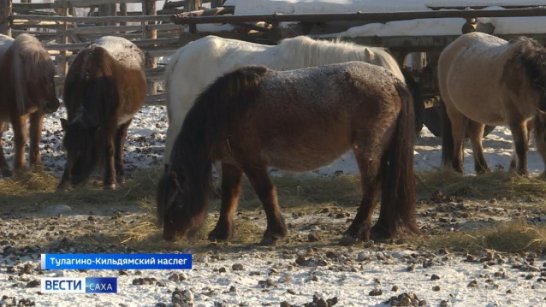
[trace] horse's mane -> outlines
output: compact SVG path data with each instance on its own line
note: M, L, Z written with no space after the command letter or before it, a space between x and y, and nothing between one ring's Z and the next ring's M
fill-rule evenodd
M534 87L543 95L545 95L546 87L546 48L535 40L527 37L519 37L510 41L510 44L515 45L519 47L514 54L514 59L519 62L526 72L529 79Z
M175 173L187 189L186 195L185 208L193 212L204 210L202 204L206 205L211 188L212 176L212 149L214 145L225 141L229 137L224 133L230 124L230 120L237 117L255 101L254 97L257 95L259 85L267 69L260 66L249 66L229 73L219 78L204 91L199 96L185 118L181 131L176 140L170 159L168 171Z
M299 36L297 37L284 39L279 44L284 59L300 58L307 68L308 67L340 62L340 58L344 58L345 61L362 61L385 67L401 80L404 81L404 77L395 59L384 48L363 46L348 42L344 42L339 40L333 41L315 40L306 36Z
M13 68L16 98L16 103L19 113L23 113L25 108L25 92L24 87L27 82L34 82L31 80L37 80L37 76L47 74L53 71L54 73L54 68L47 52L43 47L39 40L33 36L28 34L20 34L16 38L11 46L13 54Z

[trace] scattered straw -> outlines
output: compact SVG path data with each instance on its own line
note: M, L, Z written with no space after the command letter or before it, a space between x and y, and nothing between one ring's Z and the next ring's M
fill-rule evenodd
M495 226L469 232L454 232L431 237L429 244L433 249L442 248L474 252L489 249L504 252L519 252L532 251L539 252L546 248L546 225L530 225L523 221L514 221L516 222L500 223Z

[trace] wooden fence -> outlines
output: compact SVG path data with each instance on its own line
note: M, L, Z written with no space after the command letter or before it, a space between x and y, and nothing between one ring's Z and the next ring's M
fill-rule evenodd
M124 37L130 40L142 49L146 56L145 64L148 83L148 94L147 103L159 103L163 101L162 87L164 63L158 63L158 58L170 55L184 43L179 38L186 26L174 24L169 20L173 14L200 9L203 2L211 2L211 7L219 4L221 0L199 0L165 1L163 8L156 8L156 0L56 0L52 3L31 3L31 0L23 0L19 3L14 3L10 0L0 0L0 33L15 36L23 32L32 34L42 41L45 47L54 58L58 69L56 80L60 91L70 62L78 51L99 37L106 35L112 35ZM141 3L142 11L134 12L128 11L129 3ZM86 16L76 16L75 12L82 9L86 11Z

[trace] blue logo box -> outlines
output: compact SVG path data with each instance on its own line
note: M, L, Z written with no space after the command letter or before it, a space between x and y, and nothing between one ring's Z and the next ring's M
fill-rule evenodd
M117 293L117 277L91 277L81 278L59 277L44 277L41 281L41 292L44 293Z
M131 270L154 269L165 269L169 270L192 269L192 254L41 254L41 268L45 270L73 270L77 269L94 270L99 270L103 269L112 270Z
M117 277L87 277L86 279L85 292L88 293L117 293Z

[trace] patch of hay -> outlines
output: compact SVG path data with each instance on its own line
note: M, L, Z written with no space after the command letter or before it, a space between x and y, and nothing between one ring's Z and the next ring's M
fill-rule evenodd
M433 237L430 240L430 246L435 249L440 248L473 252L480 251L486 249L495 250L501 252L522 252L531 251L540 252L546 248L546 225L530 225L521 221L515 222L503 223L491 228L486 228L468 232L454 232Z
M546 180L539 178L528 178L505 172L506 171L494 171L478 176L463 176L458 173L450 171L439 171L435 172L420 172L416 174L417 182L417 190L419 197L428 198L434 191L441 191L444 195L448 195L457 197L487 200L494 198L512 200L535 201L543 198L546 193Z
M54 191L58 183L58 179L51 174L40 172L27 172L18 174L13 177L9 178L0 179L0 195L18 195L35 192L50 192Z

